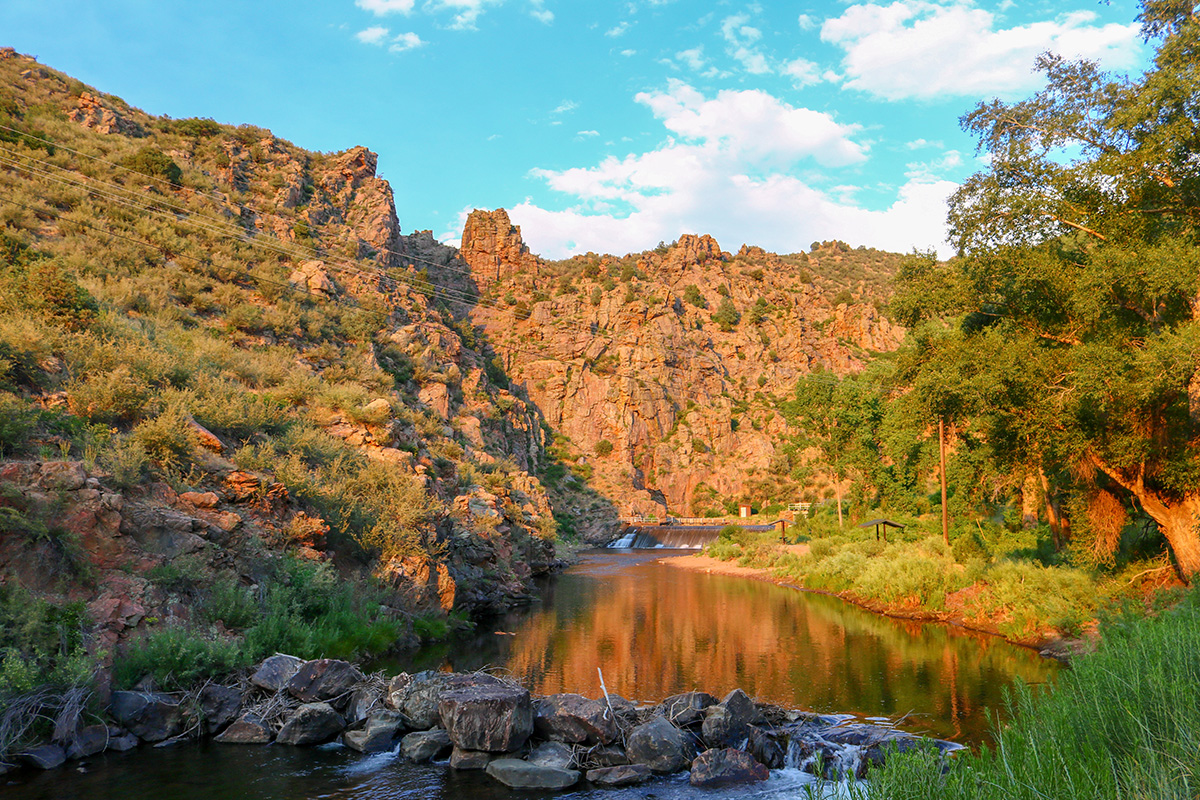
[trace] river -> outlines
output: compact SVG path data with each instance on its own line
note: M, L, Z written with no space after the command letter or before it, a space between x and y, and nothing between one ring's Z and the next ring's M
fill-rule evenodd
M424 649L416 655L371 666L392 670L500 668L521 679L534 693L578 692L595 697L601 693L599 667L607 690L637 701L656 701L677 692L700 689L719 696L739 686L754 698L793 708L899 720L902 727L969 744L988 740L988 713L1002 709L1004 691L1018 678L1032 684L1052 680L1058 665L1000 639L944 625L917 623L878 616L835 598L758 581L680 569L657 563L669 553L635 551L584 553L579 564L545 583L541 600L463 638ZM466 797L478 800L513 796L479 773L457 774L445 767L416 767L388 755L364 757L337 746L309 749L206 744L99 757L49 773L22 775L4 796L23 799L111 798L118 800L241 798L271 800L319 797L432 800ZM755 792L760 796L791 796L808 778L780 773ZM664 800L692 795L684 778L659 780L649 792ZM579 791L567 797L643 798L648 789L627 792Z

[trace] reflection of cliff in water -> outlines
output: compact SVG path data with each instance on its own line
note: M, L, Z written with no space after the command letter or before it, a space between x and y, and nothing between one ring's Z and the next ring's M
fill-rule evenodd
M608 690L637 700L657 700L677 692L698 688L719 695L738 686L759 699L794 707L895 717L913 712L912 725L967 742L980 741L987 731L986 710L1003 706L1003 689L1019 677L1032 684L1051 679L1056 667L1033 652L992 637L937 624L921 624L878 616L835 598L797 591L758 581L686 571L627 556L590 557L552 583L543 605L521 620L510 619L507 630L517 635L480 637L471 654L449 660L459 669L490 663L505 666L539 693L575 691L596 696L601 691L596 669L601 667Z

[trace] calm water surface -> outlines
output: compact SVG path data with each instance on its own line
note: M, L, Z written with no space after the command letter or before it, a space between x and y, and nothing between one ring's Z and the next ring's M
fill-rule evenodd
M873 614L836 598L754 580L699 572L662 565L663 550L585 553L580 563L548 583L542 603L501 620L497 629L425 653L422 660L390 663L392 669L504 667L540 694L571 692L600 696L599 666L608 690L634 700L653 701L696 688L720 696L738 687L757 699L791 708L896 718L907 716L905 727L972 745L988 739L988 711L1003 708L1003 693L1017 677L1032 685L1052 680L1058 665L1032 650L953 626L898 620Z
M592 696L600 695L600 667L607 690L635 700L654 701L685 690L701 689L719 696L737 687L760 699L795 708L897 719L906 715L903 727L973 744L987 739L987 711L1001 708L1004 689L1018 679L1038 684L1052 679L1057 666L1032 651L948 626L921 624L880 617L833 598L757 581L694 572L656 563L666 552L586 553L578 565L547 582L542 601L462 640L427 649L415 656L375 666L391 670L503 668L525 681L537 693L575 691ZM207 743L99 757L49 773L23 775L0 791L5 798L52 800L87 798L120 800L242 798L249 800L291 800L295 798L362 798L366 800L492 800L537 794L514 793L478 773L456 773L444 766L416 767L388 754L365 757L342 748L242 747ZM582 790L557 797L632 800L653 796L662 800L695 796L684 778L671 777L625 792ZM776 771L769 782L751 792L703 793L704 797L795 797L809 778L793 771Z

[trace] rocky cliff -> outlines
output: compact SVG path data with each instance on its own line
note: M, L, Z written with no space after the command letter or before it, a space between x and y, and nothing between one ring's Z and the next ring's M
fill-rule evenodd
M473 211L465 224L462 252L483 294L470 315L503 359L506 370L557 434L561 452L625 513L693 515L721 510L730 500L745 499L764 505L798 498L800 488L773 467L779 448L794 434L776 410L800 376L819 371L840 375L860 371L874 352L894 350L905 332L878 311L886 296L877 277L894 271L899 257L874 251L853 251L840 242L815 244L812 253L779 256L748 245L731 255L710 236L685 235L672 245L624 257L588 255L553 264L530 256L504 211Z

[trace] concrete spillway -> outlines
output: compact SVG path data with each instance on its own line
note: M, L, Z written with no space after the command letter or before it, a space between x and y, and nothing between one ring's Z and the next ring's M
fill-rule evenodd
M705 526L637 525L626 527L622 536L612 542L608 547L616 549L699 549L716 539L722 529L727 526L723 525ZM775 524L738 526L747 530L759 532L775 529Z

